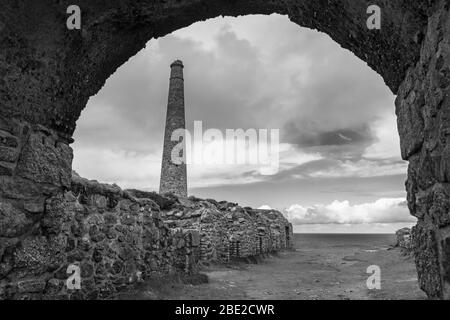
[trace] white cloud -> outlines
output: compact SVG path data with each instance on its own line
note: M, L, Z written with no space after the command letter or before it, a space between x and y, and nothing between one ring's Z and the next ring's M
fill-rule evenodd
M391 175L402 174L407 171L407 162L391 161L385 161L387 162L367 159L361 159L357 161L351 160L336 160L337 162L335 166L330 167L318 170L309 174L308 177L319 178L329 178L352 177L373 177Z
M374 122L372 129L373 130L378 141L370 146L365 150L364 157L369 158L373 158L384 159L393 158L400 159L400 141L399 136L396 131L397 127L396 117L394 113L390 113L385 115L379 120Z
M109 183L115 183L124 188L139 188L146 189L150 186L153 186L152 190L157 190L159 187L159 181L161 157L159 154L147 154L102 148L83 147L77 150L77 157L74 158L73 164L74 170L78 172L81 176L91 179L96 179L102 182Z
M382 198L370 203L356 204L352 205L349 201L335 201L327 205L321 204L308 207L304 207L298 204L291 205L285 212L286 216L294 225L315 224L359 224L382 223L413 222L417 220L410 215L404 198Z
M319 153L315 152L307 153L302 150L300 150L294 145L287 143L281 143L279 148L280 156L280 166L282 170L287 170L306 163L313 161L319 160L323 158Z

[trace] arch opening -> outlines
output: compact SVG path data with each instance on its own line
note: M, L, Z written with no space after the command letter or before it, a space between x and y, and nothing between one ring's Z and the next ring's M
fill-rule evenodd
M204 198L233 200L245 206L275 208L298 220L294 230L301 232L355 232L392 232L414 221L403 204L405 200L404 182L407 168L400 156L393 105L395 97L379 77L366 64L322 33L299 27L282 15L217 18L198 23L162 38L151 40L147 46L112 75L100 92L90 100L79 121L74 137L74 169L83 176L127 188L157 191L159 184L169 68L171 61L182 57L185 67L185 84L187 128L193 135L195 122L201 121L202 135L209 129L217 130L225 140L226 129L262 130L278 129L280 137L279 167L274 175L264 175L260 163L226 164L224 152L212 154L212 159L206 159L208 149L202 148L202 162L188 165L189 194ZM365 205L371 212L367 218L347 217L345 212L339 213L337 207L347 203L346 211L362 211ZM317 211L317 216L308 221L300 218L304 210ZM193 141L194 145L187 148L190 155L200 141ZM225 149L218 141L212 152ZM360 185L359 190L342 192L355 185ZM393 212L390 218L382 217L389 209ZM332 214L341 218L326 221ZM342 221L352 224L353 228L345 227ZM378 225L389 222L383 231ZM386 208L379 209L380 203L386 203ZM363 224L355 223L359 218Z

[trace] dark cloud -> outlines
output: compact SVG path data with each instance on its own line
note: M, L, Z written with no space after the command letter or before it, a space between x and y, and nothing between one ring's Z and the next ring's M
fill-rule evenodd
M247 176L257 177L261 180L268 181L285 181L303 179L319 179L332 177L336 178L341 177L358 177L379 176L395 174L405 168L405 162L397 159L367 159L361 158L355 159L350 158L345 160L331 157L326 157L320 159L307 162L299 165L295 165L281 170L276 174L269 176L263 176L257 171L251 171L246 173Z
M330 131L314 131L315 126L312 123L300 124L290 121L286 123L286 124L283 130L284 136L284 140L287 142L292 143L300 147L336 146L351 145L362 145L366 147L374 142L375 138L368 125L366 124L356 128L346 128Z
M120 68L108 81L100 93L91 99L78 125L75 139L84 145L100 144L105 147L147 152L161 145L168 85L169 65L174 59L181 58L185 65L186 113L188 127L192 127L193 120L203 120L206 128L281 128L282 141L296 143L300 146L354 145L359 148L362 143L370 143L373 139L369 127L382 111L393 107L389 101L390 94L378 76L350 53L343 50L323 34L300 28L280 17L264 18L270 23L278 24L284 33L282 38L277 29L264 25L264 30L277 40L276 46L268 48L251 42L238 36L239 30L235 30L228 24L224 24L212 38L213 49L205 49L203 43L191 38L171 35L149 42L147 49L141 52Z

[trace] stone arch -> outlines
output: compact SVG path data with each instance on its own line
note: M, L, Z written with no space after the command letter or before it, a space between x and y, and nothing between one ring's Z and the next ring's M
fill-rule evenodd
M89 97L98 92L106 80L119 66L145 46L149 39L162 36L195 22L222 15L269 14L273 13L286 14L295 24L325 32L343 47L351 51L381 75L391 90L398 95L396 106L403 158L410 161L407 184L408 202L411 213L420 219L414 233L417 265L422 288L432 297L450 297L446 287L450 281L450 239L448 211L450 207L450 119L448 94L450 82L450 40L449 9L446 0L395 1L383 0L363 1L343 0L291 1L265 0L191 0L132 1L82 0L76 1L82 12L82 30L67 30L66 24L68 1L24 1L0 0L0 149L0 238L19 239L38 227L40 220L45 213L45 200L70 186L72 153L70 145L76 122ZM370 4L378 4L382 10L382 30L366 29L367 9ZM7 246L3 240L0 244L0 260Z
M117 2L80 0L76 2L81 9L82 19L81 30L67 30L65 21L67 1L49 2L45 4L28 3L22 7L5 1L7 10L0 17L0 21L4 21L1 35L3 46L7 48L3 64L8 76L2 86L2 93L6 98L1 114L20 117L70 135L75 127L75 122L90 96L98 92L108 77L121 65L145 46L146 42L152 38L162 36L198 21L223 15L268 14L275 13L286 14L295 23L327 33L337 42L354 53L381 74L392 91L396 92L408 68L418 59L425 18L425 12L419 8L410 8L400 2L391 5L386 1L377 1L383 10L383 28L379 31L369 31L366 26L367 10L372 1L353 1L349 0L329 1L263 1L225 0L207 1L203 0L163 1L121 1ZM21 105L26 110L18 110L17 104Z

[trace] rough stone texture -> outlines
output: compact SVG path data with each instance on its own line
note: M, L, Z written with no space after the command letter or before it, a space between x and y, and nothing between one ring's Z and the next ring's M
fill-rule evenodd
M396 235L397 241L396 246L401 248L402 249L404 253L408 254L410 253L412 249L411 234L411 229L409 228L403 228L396 231Z
M450 298L448 270L450 264L447 245L450 241L447 229L450 224L450 104L449 96L450 84L450 17L447 3L441 2L430 17L421 50L420 58L415 67L408 70L404 81L399 88L396 104L396 111L398 118L398 125L401 141L401 149L403 158L409 161L408 179L406 183L408 194L408 203L411 213L419 219L418 225L413 230L413 244L420 285L430 298Z
M161 217L171 228L180 228L184 230L192 230L199 235L198 239L192 239L194 243L200 246L198 259L203 262L216 262L227 263L236 258L246 258L265 254L285 249L292 249L293 243L293 233L292 224L279 212L275 210L258 210L247 207L243 208L237 204L224 201L219 202L209 199L205 200L193 197L187 198L179 197L163 210L161 210ZM154 194L142 192L137 193L133 192L134 196L145 198L153 198Z
M20 238L23 229L31 223L24 214L17 212L8 204L0 206L1 219L0 230L2 234L0 257L2 257L0 267L0 298L7 299L69 299L87 299L110 298L136 281L143 280L155 273L196 272L200 247L198 241L191 240L199 237L198 231L170 228L161 220L159 206L150 199L137 199L118 187L87 180L74 175L70 190L53 196L46 201L45 213L32 234ZM66 269L72 264L79 266L81 271L81 291L67 289L66 282L69 276Z
M182 140L174 141L171 139L173 134L180 130L185 130L185 116L184 93L183 65L181 61L177 60L171 64L171 70L165 131L163 152L161 169L160 194L171 193L178 196L187 197L187 174L185 156L186 144L184 132L182 132ZM172 156L175 156L181 160L178 164ZM177 145L182 144L183 147L180 151ZM178 151L176 155L173 154L174 151Z
M145 46L146 42L153 37L159 37L198 21L222 15L265 14L277 13L289 15L290 19L300 25L324 31L344 47L352 51L383 76L390 88L395 92L403 80L406 70L417 61L427 15L436 1L426 0L408 1L404 0L394 1L385 0L369 1L339 0L332 1L288 0L279 1L253 0L170 0L164 1L136 0L80 0L76 3L82 10L82 30L71 31L66 28L66 8L73 3L65 0L59 1L44 0L40 1L26 0L19 2L12 0L0 0L0 48L0 94L3 98L1 114L9 118L17 117L32 123L38 123L55 130L71 135L75 127L75 123L90 96L98 92L108 77L121 65ZM366 28L367 6L378 3L383 10L383 26L381 31L370 31Z
M219 204L212 200L191 200L181 197L168 198L152 193L137 191L122 191L117 185L109 185L83 179L74 172L69 189L45 200L45 210L37 223L9 203L0 203L0 299L111 299L137 281L143 281L153 275L176 273L196 273L200 262L227 262L234 258L251 257L292 247L292 226L279 212L244 209L235 204L224 202ZM70 265L79 266L81 273L81 290L68 290L66 283L70 275L67 271ZM165 205L165 210L161 210L154 198ZM25 235L24 230L31 230Z
M417 225L412 228L412 244L414 251L416 266L419 273L419 284L422 290L426 292L429 298L437 299L442 297L442 284L441 282L436 235L433 229L429 228L423 222L419 221Z
M450 43L450 22L448 0L393 1L389 0L366 1L344 0L272 0L170 0L164 1L136 0L80 0L76 2L82 8L82 30L68 31L65 22L69 1L0 0L0 133L0 199L1 205L0 264L0 276L11 271L11 250L21 242L29 245L40 259L47 257L43 253L53 250L54 243L51 239L31 241L27 234L40 234L40 223L45 215L44 204L51 198L60 196L69 189L72 152L69 146L76 121L90 96L98 92L108 77L122 64L141 49L150 38L164 35L197 21L222 15L263 14L277 13L286 14L297 24L325 32L345 48L350 50L381 75L391 90L397 94L396 107L401 144L402 156L410 162L407 184L409 210L420 220L412 233L420 284L429 296L435 298L449 298L449 248L450 166L450 103L449 99ZM366 10L370 4L378 4L382 9L382 27L380 31L369 31L365 26L367 17ZM41 279L19 284L20 290L37 290L42 287ZM12 222L17 216L17 226ZM6 291L0 285L0 292Z

